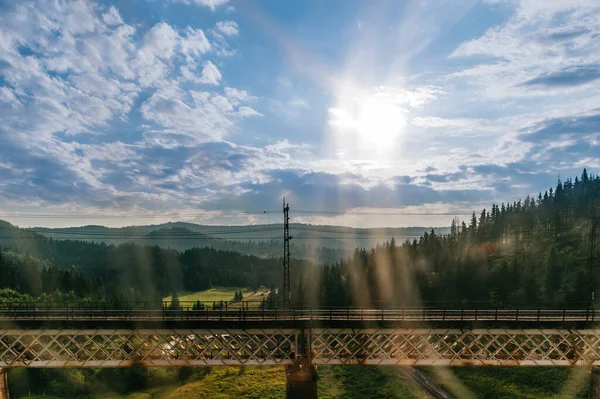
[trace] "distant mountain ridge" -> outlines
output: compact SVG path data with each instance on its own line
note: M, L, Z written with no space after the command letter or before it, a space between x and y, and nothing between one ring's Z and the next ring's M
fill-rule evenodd
M93 225L63 228L49 228L39 227L28 229L49 237L60 239L90 239L95 241L114 240L124 240L143 239L168 235L173 237L196 236L200 239L219 239L233 241L281 241L283 234L283 224L232 225L224 226L202 225L184 222L170 222L157 225L134 226L115 228ZM368 241L368 243L387 241L393 237L398 241L403 241L407 239L419 238L424 232L428 232L433 228L429 227L368 228L357 228L341 226L292 223L290 227L291 234L298 239L311 241L326 240L334 240L326 247L339 248L356 248L356 242ZM436 234L449 234L449 227L435 227ZM348 246L338 242L344 240L353 241Z
M124 243L133 242L144 245L156 245L166 248L173 248L181 251L197 247L207 247L233 251L263 257L281 257L282 246L283 224L236 225L224 226L202 225L185 222L171 222L162 224L113 228L96 225L62 228L37 228L25 229L58 240L80 240L118 245ZM292 256L319 262L332 262L350 255L356 247L370 248L389 240L393 237L397 241L417 239L426 231L431 231L430 227L372 228L356 228L339 226L292 223L290 229L293 238L291 248ZM434 228L437 234L449 234L449 228Z
M74 232L83 233L115 233L138 234L146 234L160 230L171 229L169 230L185 229L195 232L207 234L218 232L226 233L233 236L240 235L246 236L255 230L263 232L263 229L271 229L274 231L278 228L283 231L282 223L247 225L203 225L186 222L168 222L163 224L153 225L132 226L115 228L98 225L89 225L77 227L55 228L36 227L29 229L42 233ZM357 228L351 227L331 225L320 225L296 223L290 223L290 231L297 230L313 232L340 233L359 233L369 235L374 235L385 234L397 237L419 237L426 231L430 231L432 227L425 227L418 226L410 227ZM436 234L445 234L449 232L449 227L433 227ZM272 239L263 235L257 235L257 239Z

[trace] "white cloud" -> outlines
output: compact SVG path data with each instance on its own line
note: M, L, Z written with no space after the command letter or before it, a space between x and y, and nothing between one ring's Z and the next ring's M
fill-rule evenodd
M218 30L224 34L228 36L234 36L238 35L239 31L239 29L238 24L232 21L219 21L216 25Z
M196 66L195 64L190 64L192 65L183 65L180 67L180 71L181 75L184 80L193 82L197 82L199 78L196 74L195 70Z
M120 79L131 79L136 75L128 64L135 50L131 39L134 29L126 24L110 30L106 27L98 14L98 9L89 3L80 1L69 3L25 3L1 15L0 19L6 46L0 53L0 61L10 65L2 71L3 77L15 89L13 96L26 96L29 104L11 115L0 112L0 118L6 122L16 118L27 122L16 124L18 135L28 137L25 145L34 146L37 138L44 140L56 132L64 132L68 134L90 133L94 127L106 125L112 119L124 117L129 111L137 94L137 87ZM12 42L36 50L37 55L22 55ZM50 76L54 72L65 74L63 78ZM12 124L8 123L3 127L10 131ZM93 35L89 34L90 29L95 31Z
M21 103L20 102L17 98L12 90L7 87L3 86L1 87L0 88L0 104L6 104L14 107Z
M198 81L199 83L215 85L219 85L219 81L220 81L222 76L217 67L211 62L207 60L203 67L201 76Z
M263 116L263 115L254 109L250 107L246 106L243 106L238 109L237 115L241 117L256 116Z
M195 4L201 6L207 7L214 11L216 8L229 2L229 0L173 0L174 2L178 2L183 3L188 5Z
M196 92L191 92L191 97L179 88L166 87L159 90L142 104L141 111L145 119L153 121L166 129L165 134L172 132L192 136L199 142L204 142L220 140L234 124L226 116L227 111L219 108L210 102L211 93L197 93L203 95L195 97Z
M181 48L183 53L189 56L193 55L197 57L208 52L212 48L204 33L201 29L193 29L189 27L186 29L186 33L185 37L181 38Z
M92 32L100 26L100 22L95 15L95 5L87 1L80 0L67 4L62 3L49 4L46 6L40 8L50 14L51 14L62 27L73 34L78 34Z
M153 26L145 35L143 40L144 44L143 50L148 52L154 56L165 59L171 58L175 53L175 51L180 41L180 36L171 26L163 22L161 22Z
M459 129L465 131L480 129L485 129L489 131L491 129L497 124L497 121L491 121L479 119L455 118L443 118L432 116L427 116L423 117L416 117L412 118L411 122L414 126L428 128L442 128Z
M260 114L245 104L256 98L244 90L228 88L223 93L187 91L180 87L182 76L192 72L202 56L212 49L201 28L180 30L164 22L140 31L125 22L116 8L104 8L87 1L53 2L20 2L0 15L0 50L1 78L8 85L0 85L0 157L3 165L11 165L19 154L21 176L10 183L5 176L0 181L3 196L19 187L30 187L21 196L27 200L88 204L93 203L100 207L129 206L135 203L151 206L177 198L180 194L167 194L166 188L154 187L158 183L174 183L176 179L185 180L189 169L181 167L175 177L156 178L139 175L151 165L155 174L169 174L165 158L158 161L141 160L153 145L171 149L222 140L243 118ZM150 95L139 108L141 119L133 121L133 129L114 129L113 123L128 123L138 95L144 89ZM222 76L216 66L207 60L199 80L218 86ZM94 144L82 144L90 141L81 134L94 135ZM115 134L122 135L122 141L114 138Z
M458 46L450 56L463 65L461 69L443 78L449 91L448 100L455 104L465 104L464 108L457 107L457 115L472 115L474 118L456 117L442 118L430 116L412 118L412 125L426 129L430 144L426 151L428 160L439 162L441 171L457 164L475 166L483 164L498 165L524 164L537 167L532 175L552 170L558 173L571 173L581 159L595 151L588 145L589 137L561 135L550 136L542 145L539 134L528 140L523 133L536 131L548 121L557 120L576 121L583 115L596 115L600 98L600 43L596 40L600 33L600 2L587 0L573 1L500 0L488 3L498 8L498 3L505 3L514 13L505 23L491 27L481 36L465 42ZM495 142L493 150L470 139L474 134L486 136L486 143ZM438 134L443 128L444 136L453 135L452 141ZM561 148L571 146L571 154ZM508 180L514 171L506 170ZM563 152L560 157L556 155L558 151ZM555 130L560 131L556 125L552 125Z
M172 72L174 59L176 56L184 58L187 63L179 68L184 79L195 80L192 70L195 66L195 62L204 54L210 51L211 47L202 30L188 27L182 36L166 23L159 23L149 30L144 37L143 41L144 45L137 53L134 64L140 76L140 84L144 87L164 84L166 76Z
M502 25L490 28L482 37L462 43L450 56L454 57L470 57L475 55L485 57L483 62L450 75L453 78L464 79L466 83L477 88L479 97L498 99L512 97L546 97L556 95L573 94L588 89L600 72L591 70L591 66L597 66L600 62L600 44L596 39L600 32L600 3L592 0L568 1L546 1L523 0L514 2L515 8L514 14L508 22ZM545 82L536 85L535 82Z
M235 55L237 51L231 48L225 36L233 36L239 34L237 23L230 21L222 21L217 23L217 28L210 31L212 35L213 41L214 51L217 55L222 56L230 56Z
M413 108L419 108L427 103L437 99L438 95L445 93L441 88L433 86L422 86L420 87L414 87L406 90L402 90L395 92L392 89L390 94L397 96L397 100L401 103L403 102L407 104Z
M113 6L111 6L108 11L107 13L103 14L102 18L104 22L108 25L119 25L123 24L123 21L118 10Z
M185 91L178 87L164 87L159 90L143 103L141 107L142 116L158 124L163 130L155 132L154 137L161 133L166 136L174 134L185 135L193 138L190 144L223 140L236 125L236 119L261 115L255 109L239 103L246 102L232 97L232 101L227 97L214 92ZM227 91L231 93L231 89Z
M147 51L156 57L167 59L171 59L178 49L185 55L189 57L193 56L198 57L206 53L210 50L210 44L201 29L186 28L184 37L178 33L168 24L161 22L152 27L145 35L143 40L144 44L143 50Z
M229 87L225 87L224 92L228 99L237 105L241 102L245 102L252 101L256 100L257 98L249 93L247 91Z

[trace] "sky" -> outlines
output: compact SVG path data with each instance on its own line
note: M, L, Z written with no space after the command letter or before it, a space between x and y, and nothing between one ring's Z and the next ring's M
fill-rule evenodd
M578 176L584 167L597 174L600 170L600 3L596 0L377 0L282 1L278 0L118 0L112 1L0 0L0 218L23 226L128 225L180 220L209 224L274 223L281 216L263 211L279 210L284 195L293 210L323 211L292 215L294 221L360 226L444 226L457 216L544 191L562 178Z

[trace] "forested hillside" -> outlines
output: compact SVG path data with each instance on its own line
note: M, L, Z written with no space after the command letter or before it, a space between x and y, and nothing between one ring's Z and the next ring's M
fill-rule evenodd
M26 230L57 240L76 240L113 245L132 243L139 245L157 246L182 251L194 248L210 248L267 258L281 257L283 242L281 238L283 229L282 225L232 226L204 226L187 223L168 223L161 225L139 226L120 228L109 228L102 226L86 226L74 228L53 229L45 228L34 228ZM312 239L304 234L297 243L293 243L291 249L294 257L298 259L306 259L317 263L337 261L352 254L352 250L343 247L342 242L338 240L327 240L326 247L318 238ZM296 227L302 228L303 224Z
M49 294L57 290L64 293L73 291L78 298L91 296L96 299L127 301L157 300L176 291L198 291L215 286L235 286L256 288L262 285L268 286L279 283L281 274L281 260L273 258L266 259L228 251L222 251L209 248L195 248L181 252L156 246L144 246L132 244L123 244L118 246L78 241L53 240L3 223L0 247L5 250L0 255L0 288L10 288L29 295L37 296L43 293ZM294 261L295 270L303 269L305 262Z
M599 266L591 235L598 225L600 190L600 176L589 175L585 169L581 176L561 182L535 198L530 197L511 203L494 204L466 221L453 220L450 234L425 233L420 239L399 244L393 241L369 250L357 248L352 257L306 274L295 297L302 296L306 302L330 305L371 305L379 302L398 305L433 301L456 302L480 302L484 305L498 306L579 305L588 304L593 288L597 287L597 273L591 272Z
M80 240L117 245L125 243L134 243L140 245L157 245L164 248L170 248L182 251L189 249L206 247L262 257L281 257L283 228L282 224L264 224L241 226L209 226L180 222L157 225L136 226L116 228L92 225L88 226L64 228L32 228L27 230L58 240ZM371 247L395 237L399 239L417 238L429 229L424 227L372 228L364 229L336 226L327 226L292 223L290 228L295 238L290 245L292 256L298 259L306 259L316 263L333 262L351 255L355 247ZM448 227L436 228L436 233L448 233Z

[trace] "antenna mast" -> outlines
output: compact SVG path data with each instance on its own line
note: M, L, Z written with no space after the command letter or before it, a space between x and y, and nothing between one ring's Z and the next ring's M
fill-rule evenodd
M289 306L291 301L290 276L290 257L289 242L292 238L289 232L289 203L285 203L285 198L283 198L284 229L284 245L283 268L283 283L282 302L284 307Z

